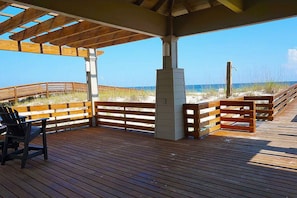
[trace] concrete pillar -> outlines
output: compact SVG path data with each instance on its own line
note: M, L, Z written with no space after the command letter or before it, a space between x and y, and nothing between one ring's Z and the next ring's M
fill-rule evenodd
M98 86L97 73L97 57L96 50L94 49L88 49L88 56L89 57L85 58L86 64L86 77L88 89L88 100L92 102L92 108L93 106L92 113L93 118L92 121L92 125L95 126L95 119L94 114L95 116L94 102L99 100Z
M177 38L173 36L169 36L162 39L163 41L163 69L157 71L156 96L156 122L155 137L158 138L172 140L176 140L180 139L184 137L183 116L183 111L182 107L186 102L185 85L184 74L184 70L177 68Z

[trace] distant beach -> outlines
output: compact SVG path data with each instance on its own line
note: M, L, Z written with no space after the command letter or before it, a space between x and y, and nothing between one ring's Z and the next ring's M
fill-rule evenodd
M226 85L227 84L198 84L194 85L186 85L186 91L191 92L203 92L209 90L218 90L225 89ZM270 82L261 82L257 83L233 83L232 86L233 89L237 89L242 88L249 87L257 85L264 85ZM132 88L140 90L151 91L155 91L157 87L153 86L137 86L135 87L130 87L128 88ZM290 81L276 82L270 81L276 84L281 84L290 86L297 83L297 81Z

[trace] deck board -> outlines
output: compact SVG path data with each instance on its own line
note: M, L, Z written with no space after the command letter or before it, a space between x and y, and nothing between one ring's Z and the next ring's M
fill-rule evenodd
M290 110L282 113L272 122L257 122L257 133L253 133L229 131L217 131L203 140L187 139L176 141L169 141L156 139L150 134L127 132L105 128L87 128L79 130L48 134L48 146L49 158L46 162L39 156L28 161L25 169L20 169L20 160L7 161L6 165L0 167L0 197L180 197L297 197L297 122L292 122L297 112L294 105Z

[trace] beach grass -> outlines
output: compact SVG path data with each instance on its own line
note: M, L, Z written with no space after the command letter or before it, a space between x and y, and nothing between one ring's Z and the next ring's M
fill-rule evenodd
M261 83L248 86L247 86L240 88L234 90L234 92L260 92L264 94L274 94L286 89L290 87L289 86L288 84L280 83L269 81L270 82Z
M99 91L99 101L125 102L155 102L155 91L149 90L142 90L130 88L110 87L102 87ZM72 102L76 102L87 101L87 93L83 92L75 92L71 93L59 94L54 94L47 98L43 96L44 97L30 97L16 103L13 105L18 106L39 105L46 104L56 104ZM290 86L285 84L272 82L266 82L268 83L257 84L236 89L232 91L234 97L245 95L245 96L258 95L272 95L277 93L288 88ZM195 103L207 100L213 100L225 98L225 89L216 90L216 89L211 88L204 90L200 93L193 91L195 90L186 91L187 98L191 98L191 100L186 102Z
M147 102L151 101L152 96L154 99L155 95L155 92L153 91L133 89L128 88L110 87L104 87L101 89L99 89L99 100L101 101L124 102L138 102L147 101ZM25 99L19 101L14 104L14 106L25 106L32 105L55 104L59 104L63 103L76 102L87 101L88 97L86 92L73 92L69 93L53 94L46 98L45 96L29 97Z

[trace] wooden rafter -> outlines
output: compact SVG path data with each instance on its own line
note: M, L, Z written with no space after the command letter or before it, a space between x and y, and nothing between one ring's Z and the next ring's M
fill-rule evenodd
M11 3L3 2L0 1L0 10L2 10L9 6L10 4Z
M100 27L78 34L80 35L75 35L69 36L65 38L56 40L52 42L50 42L51 44L56 45L62 46L63 45L68 45L70 46L75 44L76 43L81 43L88 40L99 37L109 34L113 34L118 32L121 31L125 31L123 30L122 30L110 27L106 27L100 26ZM84 46L79 46L82 47Z
M216 0L208 0L208 2L210 6L210 7L214 7L215 3Z
M7 2L11 2L28 6L29 7L34 7L62 14L64 13L68 16L74 16L72 17L91 21L100 24L108 26L112 26L120 29L124 29L136 31L140 33L149 35L154 36L166 36L166 25L167 21L166 16L160 14L152 11L141 6L137 6L134 4L127 1L119 0L79 0L63 1L63 3L60 1L29 0L4 0ZM144 22L143 19L149 19Z
M140 5L138 6L143 5L141 4L145 1L143 0L135 0L137 1L133 4Z
M24 30L14 34L10 36L11 39L19 41L35 36L41 33L45 32L63 25L72 22L76 20L73 18L72 18L59 15L57 16L52 18L41 23Z
M243 11L243 4L242 0L216 0L219 2L230 9L231 10L237 13L239 13Z
M106 34L106 35L93 38L90 39L86 41L78 42L74 45L68 45L72 47L76 47L85 46L87 48L93 48L93 46L95 46L99 43L100 43L104 42L108 40L109 41L113 41L120 40L125 38L129 38L140 34L132 32L122 30L116 33L110 34Z
M12 30L33 20L42 16L43 15L47 14L47 12L38 10L31 8L28 9L11 18L7 20L2 23L0 23L0 35L7 32Z
M56 55L69 56L88 57L88 50L84 49L79 49L75 48L65 47L52 46L44 44L37 44L24 42L12 41L4 40L0 40L0 50L16 51L21 52L37 53L42 54ZM97 51L97 55L99 55L103 53L102 51Z
M36 38L31 39L32 42L40 43L51 42L57 39L62 39L72 35L77 35L84 32L88 31L92 29L98 28L100 25L92 23L85 21L66 27L62 28L62 29L51 32L48 33L40 36L34 37Z
M8 7L6 6L19 8L22 12L18 14L6 13L6 9L1 12L0 15L10 19L0 23L0 35L6 32L11 40L20 41L30 38L32 43L43 44L49 42L59 48L59 46L68 46L84 48L91 47L91 48L104 47L148 38L156 36L163 37L172 34L178 37L244 25L253 24L276 19L297 16L297 0L124 0L85 0L57 1L27 0L0 0L0 10ZM38 20L38 16L45 15L54 17L46 21ZM27 22L33 22L37 25L28 28ZM168 21L168 15L172 11L172 16ZM71 21L76 21L70 26ZM39 11L35 9L44 10Z
M133 37L125 38L117 40L110 41L106 41L101 43L93 44L95 45L90 46L90 48L101 48L114 45L122 44L135 41L151 38L151 36L140 34L137 35Z
M187 11L189 13L193 11L192 8L189 3L188 0L185 0L183 3L183 4Z
M150 10L154 11L158 11L163 5L166 1L160 0L154 5L154 7Z

